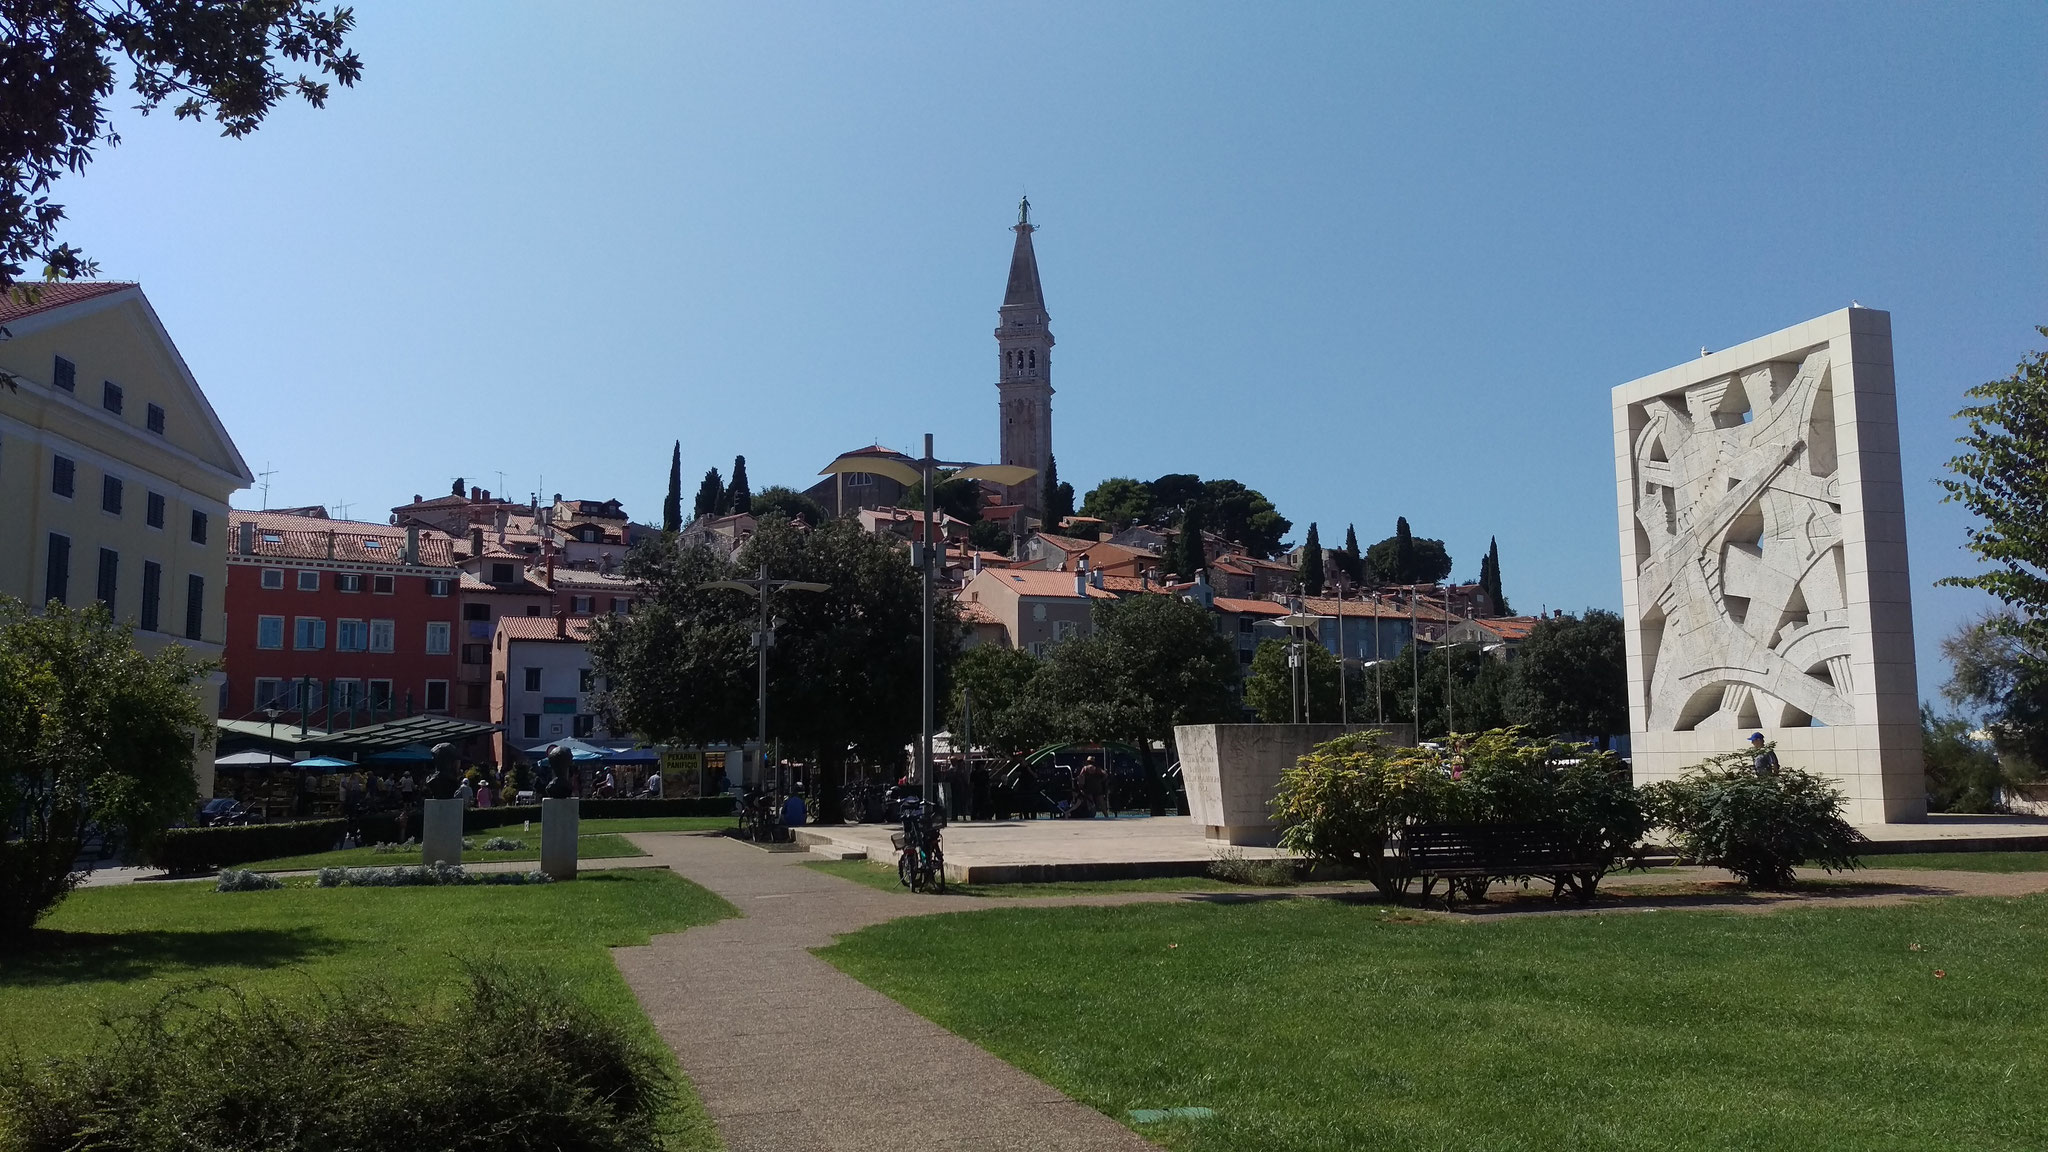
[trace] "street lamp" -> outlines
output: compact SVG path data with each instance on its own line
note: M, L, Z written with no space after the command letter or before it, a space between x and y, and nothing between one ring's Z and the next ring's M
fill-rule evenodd
M918 771L922 796L929 803L933 790L931 766L935 681L933 611L934 571L934 521L936 501L936 469L953 468L956 477L986 480L1012 488L1038 476L1037 470L1017 465L978 465L967 462L943 461L934 458L932 433L924 434L922 457L913 461L872 456L842 456L829 463L819 474L868 473L886 476L906 486L922 484L924 511L922 540L912 556L922 575L922 672L921 725Z
M1295 682L1295 668L1301 669L1297 700L1301 723L1313 722L1311 698L1312 686L1306 654L1308 634L1316 630L1320 622L1330 617L1296 611L1276 622L1287 628L1291 638L1288 645L1291 687Z
M765 784L768 773L767 758L767 668L768 650L773 644L773 627L770 622L768 608L770 593L786 590L822 592L829 590L828 584L790 580L770 580L765 562L760 565L757 578L751 579L731 579L698 584L700 590L727 589L753 593L759 603L759 626L752 638L758 654L757 754L760 758L762 778Z

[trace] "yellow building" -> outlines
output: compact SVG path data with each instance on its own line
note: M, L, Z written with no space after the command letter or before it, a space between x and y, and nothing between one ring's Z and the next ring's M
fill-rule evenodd
M134 283L81 282L42 285L33 304L0 294L0 370L12 378L0 386L0 593L39 605L53 598L76 606L102 599L136 628L137 643L146 651L165 643L183 644L204 659L219 660L225 639L224 601L230 496L254 479L140 288ZM199 794L211 795L211 754L201 756ZM203 707L212 716L218 707L218 689L204 692Z

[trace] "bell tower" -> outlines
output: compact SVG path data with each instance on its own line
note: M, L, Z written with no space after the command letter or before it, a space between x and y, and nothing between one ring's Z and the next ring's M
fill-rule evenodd
M1050 354L1055 341L1049 329L1032 238L1035 227L1029 220L1029 198L1020 201L1018 222L1011 229L1016 235L1005 294L995 335L999 349L1000 463L1034 468L1039 475L1024 484L1005 488L1005 503L1023 506L1029 516L1044 515L1043 483L1052 458Z

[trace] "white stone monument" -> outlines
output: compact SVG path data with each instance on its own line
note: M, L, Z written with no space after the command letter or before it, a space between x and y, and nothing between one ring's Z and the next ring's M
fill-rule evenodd
M1617 387L1612 392L1633 760L1638 783L1670 778L1710 755L1740 748L1753 730L1776 742L1782 763L1836 779L1851 799L1846 817L1860 825L1921 819L1925 802L1889 313L1852 307Z
M458 799L428 799L423 802L421 841L423 863L458 865L462 862L464 802Z
M578 866L579 799L570 798L543 798L542 803L542 838L540 870L554 880L568 880L576 878Z

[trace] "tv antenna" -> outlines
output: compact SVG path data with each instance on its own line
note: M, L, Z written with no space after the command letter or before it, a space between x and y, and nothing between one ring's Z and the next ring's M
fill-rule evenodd
M270 462L266 460L265 469L257 475L260 480L259 487L262 493L262 509L268 511L269 494L271 485L270 478L275 474L275 470L271 467Z

